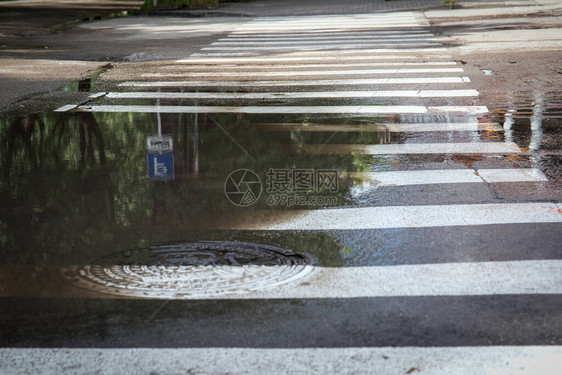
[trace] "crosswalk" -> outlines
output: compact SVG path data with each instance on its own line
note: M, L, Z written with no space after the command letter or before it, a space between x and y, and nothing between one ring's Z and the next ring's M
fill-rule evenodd
M452 60L438 37L430 31L421 12L338 16L264 17L253 19L191 56L149 72L141 72L139 80L120 82L115 91L95 93L87 104L62 106L57 112L134 113L174 113L271 115L274 120L256 123L247 131L272 132L375 132L427 134L424 138L379 144L307 143L294 149L287 145L278 145L280 152L290 155L298 153L317 158L327 155L355 155L395 157L477 155L504 160L521 158L531 151L501 137L481 138L479 133L503 133L503 125L484 120L488 109L479 99L479 92L472 85L468 68ZM296 283L242 295L214 295L211 299L253 299L273 300L298 299L314 301L362 298L370 299L413 298L444 298L453 304L460 298L495 296L500 299L549 297L557 301L562 293L562 259L512 259L505 253L497 260L470 261L471 255L465 257L455 262L390 265L366 265L334 268L311 266L312 272ZM279 364L286 355L288 359L274 373L308 372L305 364L294 359L300 352L325 371L332 371L339 366L342 373L370 373L382 357L389 356L396 366L380 373L422 372L472 374L475 360L483 364L477 373L556 373L547 363L562 355L562 348L551 343L520 339L515 348L491 338L488 344L468 344L461 336L487 335L483 332L458 333L458 340L439 345L414 345L392 348L392 343L376 348L351 342L345 347L328 349L311 339L310 347L284 348L273 342L263 348L204 348L188 352L196 365L214 372L228 371L231 357L251 358L240 371L259 372L258 356ZM562 203L541 201L465 203L460 196L457 203L377 206L375 199L365 206L296 210L271 222L247 221L219 229L293 233L296 238L304 232L337 232L343 239L358 231L400 230L395 236L400 237L406 230L479 230L482 226L499 231L506 227L532 231L543 225L559 225L562 221ZM465 186L468 193L473 187L497 184L544 184L549 178L536 166L482 164L474 167L452 169L444 161L431 164L429 169L376 170L365 172L341 171L341 177L363 182L356 190L364 194L384 189L408 188L414 186ZM378 116L373 124L341 124L321 121L326 114L332 120ZM319 115L319 119L305 126L294 118L303 115ZM467 132L470 138L455 142L454 132ZM216 365L207 363L212 355L224 357ZM508 329L519 329L514 317L505 317L514 323ZM152 101L148 104L129 104L130 100ZM173 358L181 353L160 349ZM292 115L291 119L279 122L279 115ZM184 105L182 101L198 101L196 105ZM438 138L433 134L450 135L449 139Z

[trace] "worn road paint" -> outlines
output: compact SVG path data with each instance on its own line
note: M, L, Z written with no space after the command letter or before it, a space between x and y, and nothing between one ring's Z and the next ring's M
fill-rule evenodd
M252 125L252 129L264 131L283 131L320 132L417 132L444 132L463 131L467 132L488 131L503 131L503 127L497 123L480 123L476 122L450 123L445 123L401 124L383 123L359 125L325 124L308 124L304 126L298 123L260 123Z
M373 187L418 185L431 184L483 183L482 182L496 183L501 182L542 182L547 181L546 177L540 170L532 168L514 168L510 169L465 169L431 170L393 171L377 172L353 173L346 173L343 175L360 181L359 186L365 188Z
M481 113L488 112L486 107L477 106L453 107L449 110L447 106L439 107L411 106L373 106L369 105L361 106L155 106L133 105L92 105L90 106L79 106L78 110L86 112L119 112L142 113L236 113L259 114L368 114L425 114L431 112L439 113L444 112Z
M178 73L146 73L141 76L146 77L226 77L234 79L239 79L242 77L275 77L280 76L284 77L299 76L334 75L353 75L400 74L444 73L460 73L464 72L464 68L395 68L393 69L374 69L352 70L325 70L303 71L280 71L270 72L266 71L262 72L200 72Z
M357 61L361 60L366 62L376 60L416 60L420 57L411 55L364 55L342 56L328 56L318 57L304 56L283 57L249 57L227 58L219 58L191 57L187 59L181 59L176 61L176 63L191 64L222 64L227 63L232 64L241 63L239 64L252 63L275 63L298 62L304 62L306 61L318 63L325 63L329 61L334 61L338 62L347 61ZM450 59L451 57L447 55L429 55L422 58L427 59ZM199 54L191 54L193 56Z
M190 72L197 71L198 67L202 71L207 71L211 70L224 72L229 70L236 72L249 71L253 71L257 68L267 70L273 69L277 71L282 71L286 69L304 69L321 68L325 69L330 68L352 68L393 67L408 67L417 66L421 67L432 66L454 66L459 65L453 61L445 61L433 62L429 61L417 62L392 62L374 62L352 63L338 64L340 63L328 63L288 64L258 64L238 66L230 63L213 65L211 64L199 67L195 66L190 67Z
M235 41L239 42L254 41L293 41L297 42L304 41L304 42L309 41L323 40L327 41L340 40L367 41L394 40L394 39L409 40L415 40L436 37L433 33L426 32L424 33L419 33L399 34L395 35L391 34L367 34L356 33L353 35L343 35L313 36L306 34L298 36L289 36L269 37L251 36L245 37L231 34L224 38L217 40L220 42L231 42Z
M384 48L362 49L338 49L337 52L341 54L372 53L407 53L446 52L446 48L436 47L420 47L418 48ZM219 52L195 53L190 56L215 56L219 57L222 56L226 57L233 56L251 56L255 54L251 51L247 52L229 52L221 53ZM322 56L330 53L334 53L334 51L319 50L313 51L308 51L298 50L305 56ZM210 47L201 50L216 49ZM229 48L215 48L218 49L222 49L233 50Z
M275 43L273 47L269 42L252 45L252 43L237 42L239 43L214 43L209 47L205 47L200 50L210 50L265 50L304 50L325 48L336 49L361 48L366 47L419 46L436 46L441 45L441 43L431 42L386 42L352 43L327 43L304 44L286 45L281 45L282 43Z
M51 372L58 373L70 368L84 374L97 373L141 374L150 369L157 373L167 374L184 372L187 367L203 373L263 373L265 369L277 369L275 373L316 373L320 374L337 373L372 373L374 368L379 374L404 374L411 370L415 374L418 368L432 374L474 375L474 364L478 364L478 373L488 375L520 375L527 374L558 375L559 371L553 364L558 363L562 353L562 346L516 346L395 347L273 348L237 348L219 347L197 348L0 348L0 372L7 375Z
M344 154L351 153L356 154L379 155L404 154L506 154L518 154L522 152L520 148L515 143L501 142L475 142L473 143L436 143L402 144L380 144L375 145L347 144L327 144L323 145L313 144L307 144L303 145L298 149L302 152L318 154Z
M279 92L245 93L213 92L109 92L106 97L117 99L124 98L147 99L261 99L265 100L284 99L310 99L333 98L361 98L384 97L474 97L479 95L478 90L402 90L390 91L332 91L310 92Z
M290 221L260 228L268 230L346 230L369 229L398 228L411 228L465 226L535 223L555 223L562 222L562 215L558 211L561 206L555 203L538 203L474 204L444 205L402 206L350 208L311 210L303 210L293 213L301 216Z
M252 87L261 86L267 87L280 86L320 86L343 85L378 85L401 84L462 83L470 82L469 77L421 77L417 78L386 78L364 79L317 80L302 80L280 81L133 81L120 83L118 86L143 87L209 87L234 86L248 86Z

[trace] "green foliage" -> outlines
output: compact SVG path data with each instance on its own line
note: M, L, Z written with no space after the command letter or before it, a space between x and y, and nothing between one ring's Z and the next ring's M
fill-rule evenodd
M149 10L157 8L203 8L218 7L221 0L158 0L155 8L154 4L154 0L145 0L142 9L145 10Z

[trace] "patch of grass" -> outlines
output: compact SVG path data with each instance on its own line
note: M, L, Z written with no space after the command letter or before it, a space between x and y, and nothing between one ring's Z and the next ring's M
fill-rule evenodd
M142 10L149 10L159 8L205 8L218 7L221 0L157 0L157 4L158 5L154 6L154 0L145 0L143 5Z
M450 7L450 9L454 9L455 7L455 0L442 0L441 3L442 4L451 6Z

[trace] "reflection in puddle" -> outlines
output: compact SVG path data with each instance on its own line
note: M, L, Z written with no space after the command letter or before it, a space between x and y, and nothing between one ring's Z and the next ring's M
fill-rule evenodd
M185 238L190 231L219 228L236 228L238 223L260 224L267 221L291 219L294 210L266 205L266 194L253 206L241 208L234 206L225 196L224 183L229 174L241 168L252 169L265 183L269 169L284 170L309 169L338 171L341 177L338 192L331 193L339 206L381 203L371 196L381 190L378 176L365 180L366 173L423 169L476 169L524 168L544 174L550 181L541 188L554 189L560 173L560 160L548 152L559 152L560 129L558 104L536 92L531 104L493 110L489 115L456 117L446 114L434 115L335 118L327 116L305 115L160 114L161 133L170 135L173 145L173 181L150 180L147 159L147 137L157 134L158 118L156 114L128 113L55 113L32 115L10 120L0 120L0 247L4 261L10 263L86 264L114 250ZM425 143L473 144L478 146L491 143L501 144L506 142L530 152L490 155L447 152L443 154L359 154L357 150L375 150L379 146L417 147ZM341 264L343 258L319 251L319 263ZM299 251L310 252L318 238L297 246ZM218 232L214 239L225 240L225 232ZM331 154L325 150L341 149L341 154ZM279 144L298 152L289 152L280 149ZM338 251L339 246L330 244L329 249ZM311 209L323 206L305 206Z
M62 87L61 91L68 92L90 92L92 81L91 83L91 78L88 78L84 79L72 82Z
M63 86L59 91L68 92L90 92L96 90L96 82L101 74L112 68L112 64L107 64L96 70L91 76L79 80L73 81Z

